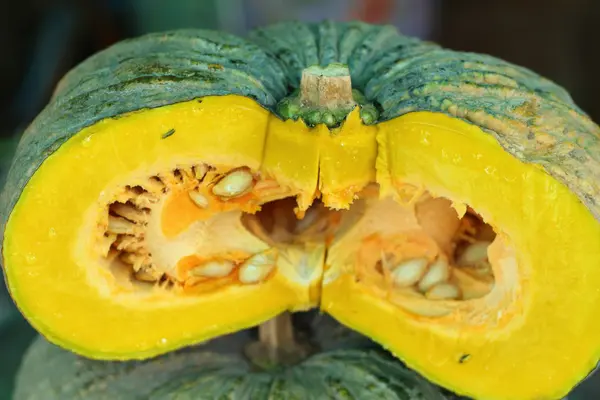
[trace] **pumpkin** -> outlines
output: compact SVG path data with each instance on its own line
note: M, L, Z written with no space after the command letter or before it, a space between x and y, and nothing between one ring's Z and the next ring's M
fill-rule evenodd
M253 342L252 331L246 330L216 339L206 344L189 348L146 361L110 362L85 359L49 343L40 337L30 346L19 369L14 400L111 399L246 399L339 399L446 400L440 390L383 352L363 346L348 348L349 341L342 340L344 349L327 348L333 338L349 338L356 336L328 320L312 326L318 335L311 338L325 340L325 347L296 365L279 365L264 369L253 364L244 353L244 348ZM328 328L336 328L334 335Z
M144 359L259 324L281 313L318 308L379 343L430 380L460 394L487 399L556 399L566 394L594 368L600 356L599 318L600 288L600 150L599 129L562 88L526 69L486 55L457 52L401 35L392 26L327 22L313 24L285 23L256 29L245 39L217 31L187 30L149 35L119 43L89 58L62 78L50 103L24 132L2 196L3 266L13 299L31 324L53 343L95 359Z

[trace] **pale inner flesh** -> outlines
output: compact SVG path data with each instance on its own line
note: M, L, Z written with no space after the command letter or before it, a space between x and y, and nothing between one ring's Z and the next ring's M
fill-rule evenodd
M98 218L95 250L102 265L112 273L125 292L143 292L156 287L177 293L196 296L238 285L258 285L274 277L278 271L292 279L303 270L318 281L334 279L342 273L349 273L370 293L417 315L433 318L447 314L454 304L492 297L493 289L503 284L516 284L517 279L496 279L512 275L501 272L499 259L511 254L510 243L496 237L496 232L469 206L458 207L447 199L430 195L427 191L406 185L398 198L381 198L376 184L366 187L348 210L330 210L317 199L304 214L298 211L293 191L244 167L213 166L199 163L160 172L116 190L113 202L107 205ZM327 262L322 254L329 247Z

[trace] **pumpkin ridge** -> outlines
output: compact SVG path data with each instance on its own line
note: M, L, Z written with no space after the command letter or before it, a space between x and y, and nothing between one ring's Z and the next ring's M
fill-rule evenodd
M87 77L82 78L78 85L69 91L63 90L62 95L64 99L69 99L72 91L85 92L85 83L90 82L93 87L95 79L110 79L114 77L120 79L111 84L115 85L124 82L128 79L146 76L152 76L159 77L171 74L175 68L179 68L178 72L183 76L195 70L204 71L214 69L213 65L220 65L228 70L228 74L234 71L244 72L248 77L257 76L261 72L259 68L246 62L238 62L234 63L223 56L200 54L198 58L194 58L182 51L174 52L168 53L160 53L148 55L142 55L135 57L129 57L125 60L120 60L118 69L123 69L128 76L122 74L114 75L113 66L103 67ZM264 86L269 93L274 93L276 97L280 97L285 91L284 83L274 80L266 79L258 85L255 81L256 87ZM91 87L89 92L98 89ZM144 62L149 63L144 66Z
M329 20L319 24L310 26L318 39L317 46L319 65L323 66L342 62L340 57L338 44L339 30L338 28L342 28L342 27Z

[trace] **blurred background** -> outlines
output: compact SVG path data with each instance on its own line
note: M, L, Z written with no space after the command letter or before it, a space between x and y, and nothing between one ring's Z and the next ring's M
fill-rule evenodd
M595 0L428 0L108 0L2 0L0 10L0 121L0 187L19 135L44 106L58 80L65 72L90 55L120 40L149 32L192 27L218 29L240 34L259 25L290 19L317 21L327 18L338 20L360 19L368 22L394 24L405 34L437 42L453 49L487 53L530 68L564 86L572 95L577 104L596 121L600 121L600 79L598 43L600 39L600 1ZM35 334L20 316L8 298L4 286L0 284L0 400L9 399L14 375L22 353ZM579 387L570 399L600 399L600 373Z

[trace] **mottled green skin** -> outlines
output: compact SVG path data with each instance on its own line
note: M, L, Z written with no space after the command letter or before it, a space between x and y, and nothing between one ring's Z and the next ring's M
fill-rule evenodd
M14 400L110 400L119 399L162 400L171 399L284 400L345 399L368 400L444 400L440 390L406 368L399 362L376 350L333 350L314 355L296 366L276 368L268 371L257 371L242 354L242 347L251 340L244 330L232 336L220 338L206 345L184 350L143 362L107 362L88 360L54 346L41 338L35 341L25 356L17 379Z

